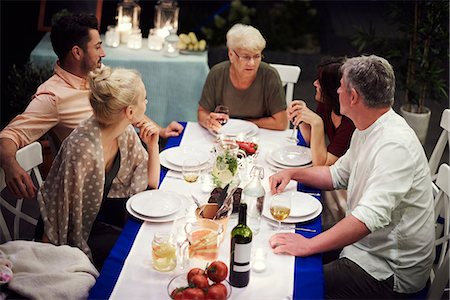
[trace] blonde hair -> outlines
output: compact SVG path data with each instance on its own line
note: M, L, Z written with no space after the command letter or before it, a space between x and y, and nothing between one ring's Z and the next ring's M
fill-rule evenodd
M266 42L259 30L249 25L239 24L235 24L227 33L226 37L227 39L227 47L230 49L243 49L251 51L260 52L266 47Z
M107 126L117 121L117 118L122 110L128 106L137 104L137 100L139 92L138 85L141 80L139 73L137 71L133 70L119 68L113 69L108 67L104 67L90 72L88 79L90 90L89 100L92 107L94 115L98 122L106 126Z

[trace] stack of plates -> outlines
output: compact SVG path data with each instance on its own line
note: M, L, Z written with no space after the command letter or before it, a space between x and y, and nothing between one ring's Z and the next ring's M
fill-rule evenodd
M270 165L276 169L283 169L297 167L303 167L308 166L312 163L311 153L310 149L306 147L302 146L292 145L288 145L276 149L270 152L266 156L266 160Z
M166 149L160 153L160 161L161 165L171 170L180 172L182 171L183 161L187 159L195 159L199 161L199 165L197 166L199 170L207 169L209 166L208 161L211 156L209 150L204 147L199 146L195 147L187 146L179 146ZM191 167L197 167L192 165L191 165Z
M297 223L306 222L312 220L317 217L321 214L323 208L321 202L312 196L308 194L301 192L294 192L291 205L291 210L290 214L288 218L282 221L282 223ZM270 198L264 205L263 216L270 221L279 222L273 218L270 212Z
M185 197L177 193L159 190L149 190L137 194L133 196L127 201L126 206L127 211L134 217L144 221L155 222L167 222L172 221L185 214Z
M246 137L250 137L255 136L258 132L258 126L252 122L238 119L229 119L227 123L221 127L217 134L212 133L217 136L218 135L223 135L231 137L237 137L239 136L244 138Z

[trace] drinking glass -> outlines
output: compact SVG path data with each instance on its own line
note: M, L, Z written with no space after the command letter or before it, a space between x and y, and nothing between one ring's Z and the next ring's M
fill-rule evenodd
M177 263L176 248L172 240L171 234L167 232L156 232L153 239L152 244L152 264L154 269L158 271L165 272L171 271L175 268Z
M229 108L226 106L222 105L218 105L215 109L214 112L216 113L220 113L229 116ZM226 124L228 120L228 118L220 118L216 120L222 125L222 126Z
M278 222L277 232L278 231L280 231L281 227L281 221L282 221L287 218L290 214L292 197L292 193L290 192L283 192L285 193L276 194L271 197L270 206L270 210L271 214Z
M188 158L190 159L186 159L183 161L182 170L183 179L189 183L193 183L197 181L197 180L200 175L200 164L199 160L192 158Z

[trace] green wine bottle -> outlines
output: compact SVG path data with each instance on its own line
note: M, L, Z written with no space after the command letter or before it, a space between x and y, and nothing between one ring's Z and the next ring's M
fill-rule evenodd
M231 285L235 287L244 287L248 285L250 277L250 261L251 253L252 231L246 224L247 212L247 204L241 202L239 209L239 220L237 225L233 229L231 233L230 273L229 280Z

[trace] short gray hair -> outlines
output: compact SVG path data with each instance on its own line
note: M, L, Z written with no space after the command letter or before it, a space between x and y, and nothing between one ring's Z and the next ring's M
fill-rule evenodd
M362 56L347 59L341 68L342 73L348 83L348 88L355 88L363 97L367 106L373 108L390 107L394 104L395 84L395 76L393 68L387 60L381 57L374 55Z
M118 117L123 109L130 105L136 105L138 101L138 94L139 92L138 85L141 80L139 73L137 71L128 69L103 67L90 72L88 79L90 90L89 100L95 117L98 122L106 126L118 121Z
M227 33L226 37L227 39L227 47L230 49L243 49L253 51L261 52L266 46L266 42L259 30L250 25L239 24L235 24Z

